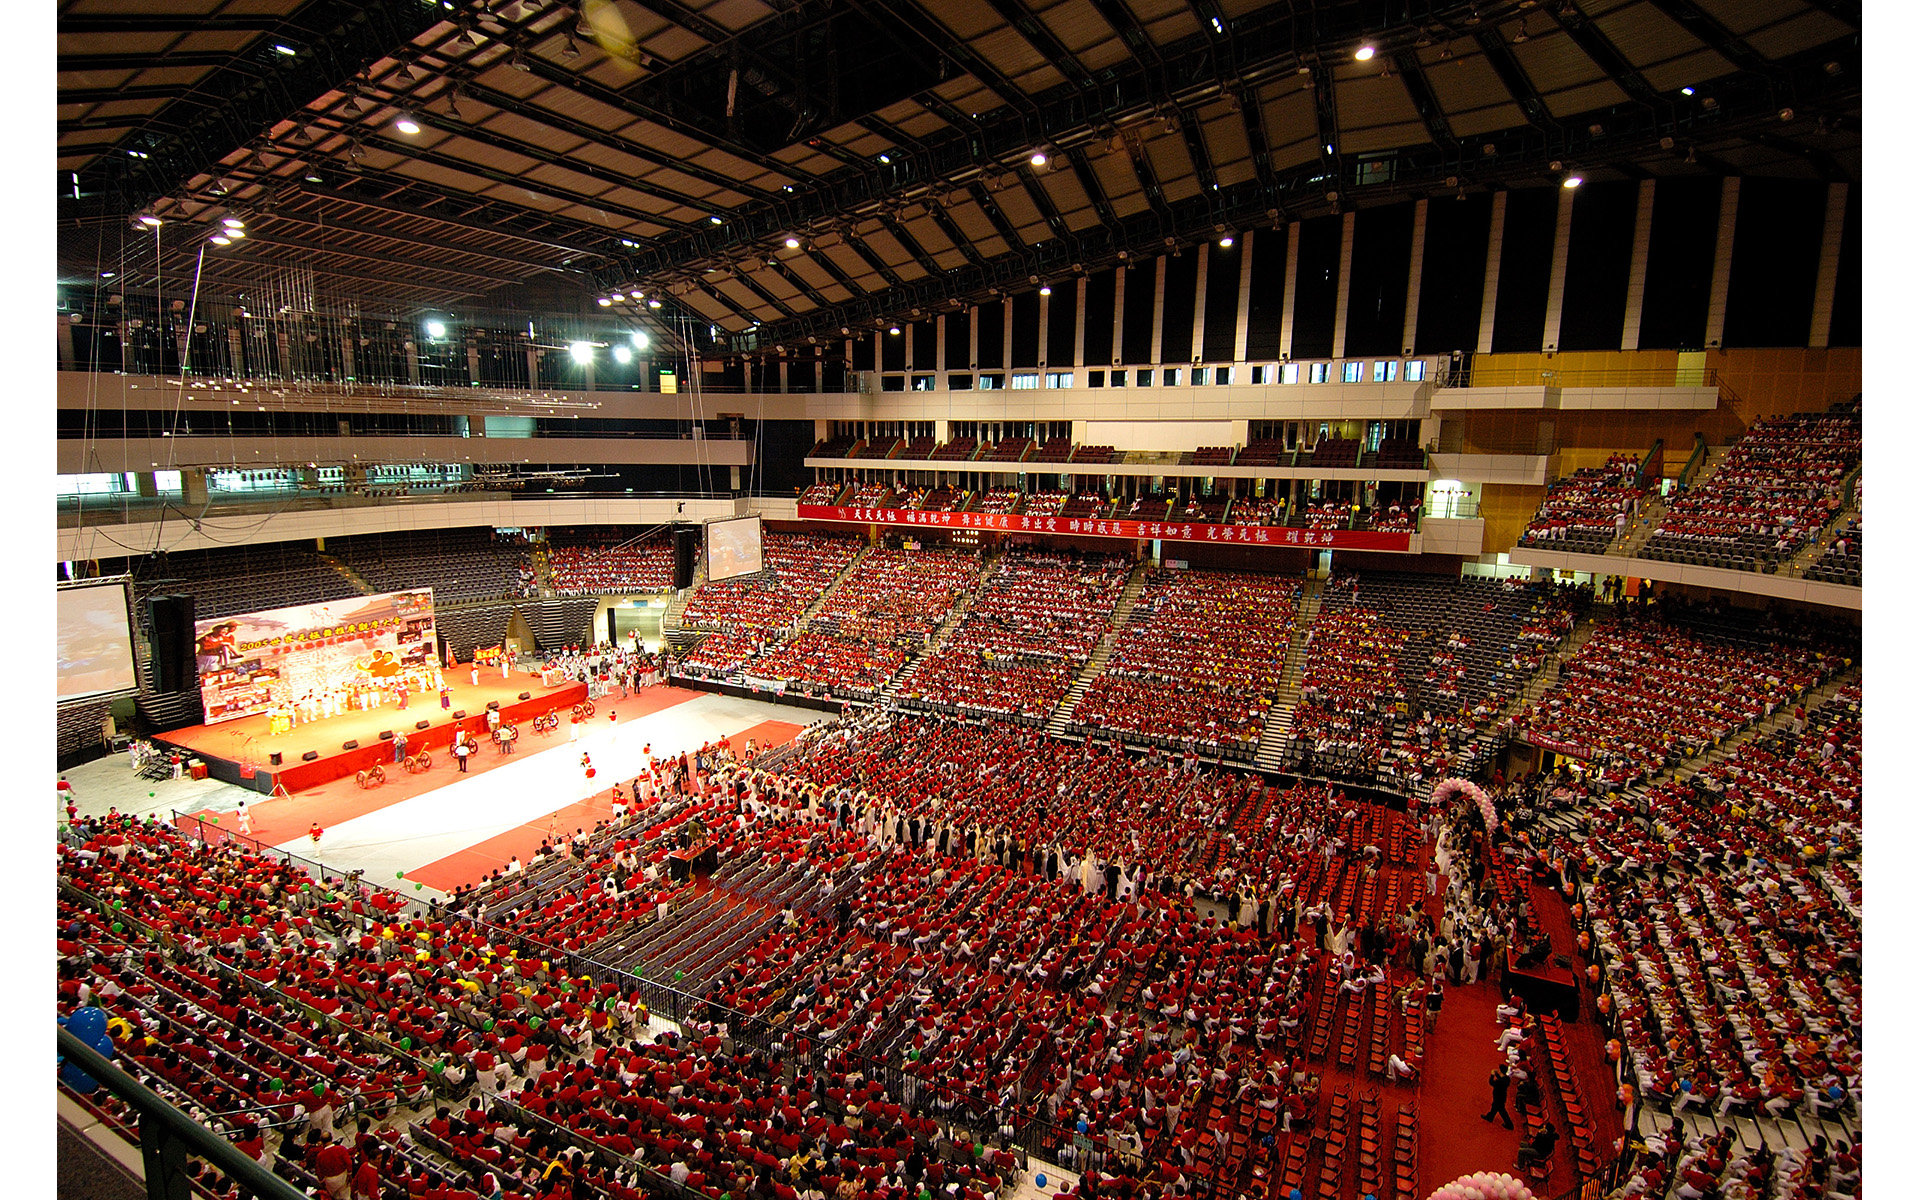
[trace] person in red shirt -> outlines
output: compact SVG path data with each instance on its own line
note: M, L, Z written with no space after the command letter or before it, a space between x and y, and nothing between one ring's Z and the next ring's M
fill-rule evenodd
M323 828L319 825L317 821L312 821L310 825L309 835L312 842L317 846L323 834Z
M328 1142L317 1151L314 1158L314 1171L331 1200L350 1200L350 1181L353 1169L353 1157L346 1147L337 1142Z

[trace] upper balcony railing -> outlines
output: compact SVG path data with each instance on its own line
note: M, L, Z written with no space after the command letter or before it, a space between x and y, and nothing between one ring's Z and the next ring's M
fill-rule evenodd
M1287 386L1333 384L1433 383L1444 387L1453 363L1448 356L1401 356L1300 360L1059 367L993 368L966 370L905 369L857 372L858 390L864 394L916 391L968 391L1227 386Z

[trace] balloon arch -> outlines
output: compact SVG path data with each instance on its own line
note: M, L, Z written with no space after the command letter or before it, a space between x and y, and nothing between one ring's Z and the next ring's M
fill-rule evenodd
M1534 1194L1525 1183L1508 1174L1488 1172L1477 1172L1457 1179L1438 1188L1429 1196L1427 1200L1534 1200Z
M1492 799L1480 786L1468 780L1459 778L1449 778L1438 783L1431 794L1430 803L1444 805L1451 803L1455 797L1464 794L1473 799L1482 815L1487 829L1492 830L1498 825L1498 816Z

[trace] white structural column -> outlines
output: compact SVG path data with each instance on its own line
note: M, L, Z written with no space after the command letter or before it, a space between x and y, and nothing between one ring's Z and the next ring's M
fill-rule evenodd
M1167 264L1165 255L1155 259L1155 291L1151 330L1151 344L1149 362L1157 364L1163 362L1162 339L1164 325Z
M935 360L933 365L934 369L944 371L949 365L947 354L947 324L946 316L944 313L933 316L936 333Z
M969 341L967 361L969 369L975 369L979 365L978 342L980 311L978 305L969 308Z
M1542 345L1544 351L1557 351L1564 303L1571 228L1575 197L1578 189L1561 187L1557 211Z
M1342 225L1333 345L1333 355L1336 359L1345 357L1345 342L1350 291L1353 241L1357 215L1355 211L1349 211L1342 217Z
M1415 205L1403 323L1402 350L1403 354L1412 354L1416 336L1429 201L1422 197Z
M1812 348L1823 348L1829 346L1832 312L1836 290L1848 195L1848 184L1841 182L1829 185L1825 224L1815 285L1815 290L1808 345Z
M1298 263L1297 257L1299 222L1290 222L1286 228L1286 267L1283 292L1280 338L1280 356L1283 360L1291 358L1293 339L1293 322L1297 288Z
M1507 196L1505 190L1494 193L1490 222L1483 290L1482 306L1476 348L1479 353L1490 353L1492 348L1495 313Z
M1076 369L1087 366L1085 359L1087 323L1087 300L1088 278L1084 274L1076 280L1076 298L1075 309L1076 317L1073 364ZM1087 382L1083 379L1077 382L1083 385Z
M1733 250L1737 220L1738 200L1740 180L1738 176L1723 177L1721 203L1705 335L1705 346L1709 349L1720 349L1724 335L1727 301L1729 296Z
M1003 321L1001 360L995 365L1003 369L1009 369L1011 362L1011 346L1013 334L1013 305L1011 296L1002 296Z
M1236 312L1236 327L1233 358L1236 363L1247 362L1248 351L1251 284L1251 271L1254 239L1258 231L1248 230L1240 236L1240 271Z
M1037 353L1036 360L1040 369L1044 370L1048 364L1047 360L1049 343L1051 295L1039 295L1039 300Z
M1650 178L1639 183L1631 260L1627 288L1621 340L1622 350L1636 350L1638 346L1650 255L1651 229L1656 181Z
M1196 249L1196 272L1191 342L1189 354L1190 359L1204 359L1203 349L1209 267L1213 246L1211 242L1203 242Z
M1123 335L1127 274L1127 265L1123 263L1115 268L1113 331L1111 354L1113 363L1123 363Z

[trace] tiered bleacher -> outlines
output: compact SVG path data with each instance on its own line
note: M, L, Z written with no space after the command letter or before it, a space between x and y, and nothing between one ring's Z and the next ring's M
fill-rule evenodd
M1805 578L1818 581L1860 586L1862 582L1862 523L1858 518L1849 522L1846 528L1840 531L1819 557L1805 570Z
M349 565L379 592L397 591L412 587L433 586L437 604L497 599L511 594L525 555L525 542L516 536L502 535L489 528L401 531L330 540L329 549Z
M973 511L996 514L1014 513L1020 510L1022 495L1016 488L991 488L977 500Z
M1861 1069L1861 934L1858 871L1861 843L1860 692L1856 684L1767 737L1755 739L1683 784L1662 783L1637 800L1625 796L1595 808L1581 850L1595 879L1586 894L1595 940L1603 953L1618 1035L1629 1053L1635 1086L1649 1102L1677 1112L1696 1104L1703 1114L1818 1120L1846 1112L1857 1119Z
M1194 465L1232 465L1234 452L1232 447L1203 446L1196 449L1187 460Z
M1603 466L1578 470L1572 475L1553 483L1520 539L1520 544L1588 554L1600 554L1627 528L1650 489L1635 485L1641 463L1632 455L1614 455Z
M1426 457L1417 439L1411 438L1383 438L1379 445L1374 465L1382 469L1423 469L1426 465Z
M194 596L196 621L359 595L361 590L337 570L319 559L313 550L290 542L177 553L158 558L125 559L124 568L134 574L136 595L185 593Z
M1075 446L1071 459L1072 464L1107 465L1120 461L1122 457L1112 445L1096 446L1083 446Z
M942 549L915 550L879 548L870 551L823 600L809 621L811 629L858 641L904 648L920 648L951 613L957 601L977 583L981 566L978 554Z
M1528 740L1585 761L1595 787L1615 788L1646 778L1708 749L1841 670L1856 653L1817 626L1782 624L1766 629L1673 604L1671 619L1636 611L1621 616L1598 629L1562 671L1560 682L1517 720Z
M930 456L932 461L967 461L973 458L979 448L979 440L974 436L956 437L933 451Z
M1639 555L1661 560L1745 570L1788 560L1844 510L1843 480L1860 462L1862 428L1858 410L1766 420L1753 425L1732 447L1710 477L1669 500L1665 516Z
M845 458L850 457L855 447L860 442L858 438L847 436L828 439L817 443L809 452L808 457L827 458Z
M908 441L898 458L923 461L929 458L938 446L938 440L932 437L915 437Z
M1032 438L1021 436L1005 438L984 457L984 461L999 462L1022 462L1034 448L1034 442Z
M1083 557L1067 552L1013 550L1004 555L981 584L972 608L936 653L914 666L905 676L899 694L907 705L942 712L981 712L1033 722L1043 721L1064 695L1102 637L1106 634L1131 564L1120 558Z
M1252 758L1282 676L1301 584L1296 578L1199 571L1159 570L1151 572L1104 669L1075 708L1073 728L1118 731L1130 740L1172 748L1196 745L1211 757Z
M596 543L589 541L579 544L558 544L551 535L547 552L554 594L565 596L599 595L620 592L656 592L672 590L674 561L671 540L661 533L638 545Z
M1223 524L1231 501L1228 497L1191 495L1183 502L1179 502L1175 510L1175 519L1196 524Z
M1476 736L1490 727L1574 625L1571 594L1548 586L1483 578L1405 573L1360 573L1333 580L1325 588L1318 618L1309 633L1301 696L1289 729L1289 757L1311 773L1404 789L1418 789L1461 765Z
M847 486L843 481L820 481L809 486L798 497L797 503L801 505L833 505Z
M1357 465L1361 442L1357 439L1323 438L1315 445L1307 464L1314 467L1353 467Z
M852 561L860 547L855 538L768 532L763 539L766 573L750 578L703 583L696 588L681 617L682 627L699 630L754 629L766 632L794 629L802 615Z
M896 497L892 485L884 482L870 482L859 485L843 502L848 506L865 508L886 506Z
M1233 461L1236 466L1291 464L1294 454L1281 439L1254 439L1241 449Z
M1067 463L1073 458L1074 447L1070 438L1058 437L1050 438L1039 446L1031 461L1042 463Z
M868 439L867 444L852 457L863 459L884 459L889 458L895 448L903 444L903 439L895 436L883 435Z

